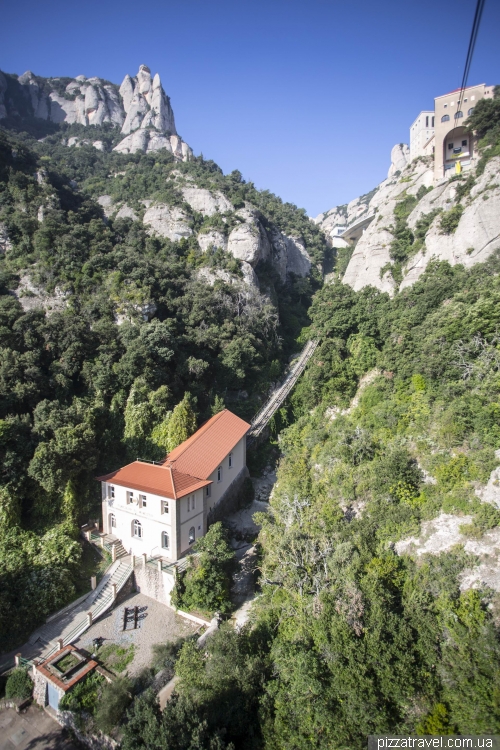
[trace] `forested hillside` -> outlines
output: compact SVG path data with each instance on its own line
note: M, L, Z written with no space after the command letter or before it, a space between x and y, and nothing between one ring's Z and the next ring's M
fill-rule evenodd
M125 731L125 749L190 747L196 736L201 748L364 748L369 733L495 733L500 731L500 589L461 587L463 572L477 569L479 557L464 551L464 541L498 533L500 511L492 504L480 502L475 492L499 463L493 452L500 446L500 358L498 333L500 324L500 257L469 270L443 263L431 264L419 282L393 299L372 288L357 292L337 282L317 292L311 310L311 335L321 337L321 347L281 416L282 426L295 415L295 423L280 433L281 460L269 514L260 514L261 595L255 604L253 624L238 635L228 628L207 642L206 654L186 643L178 660L179 695L161 716L151 694L136 701ZM471 519L462 526L462 542L446 552L416 557L398 554L394 543L409 535L418 536L421 522L443 513ZM361 377L366 374L357 399L353 402ZM499 582L500 561L494 562Z
M3 530L0 542L0 646L14 645L50 613L74 597L80 551L76 533L79 524L99 515L99 487L93 478L135 458L159 459L184 436L176 430L186 409L195 415L194 426L225 405L249 419L297 346L296 339L307 318L307 309L321 276L314 266L310 277L281 279L270 261L256 264L260 287L244 282L240 261L220 248L210 247L203 253L197 239L202 229L216 226L222 235L241 221L234 212L239 206L254 206L264 231L289 231L301 236L311 256L321 267L325 246L324 238L301 211L244 181L238 172L225 177L216 165L201 159L177 165L169 152L127 155L97 151L93 146L67 147L67 139L91 130L104 139L113 137L113 129L64 125L40 142L25 133L0 132L0 385L1 515ZM143 224L144 200L182 209L190 234L175 241L159 235ZM206 217L186 204L178 185L179 177L194 185L221 192L231 210ZM106 217L96 199L104 194L128 204L137 217Z
M0 625L4 650L74 594L79 567L78 523L99 511L95 477L131 458L161 456L222 404L249 418L291 353L309 338L320 339L313 360L273 424L273 436L281 456L269 511L258 516L259 591L249 623L239 633L226 624L198 650L191 639L172 648L168 663L180 679L163 713L150 690L136 697L120 728L123 750L258 750L363 748L370 733L500 733L500 505L496 475L500 445L500 254L469 268L431 260L416 283L390 295L367 285L358 292L338 281L322 286L321 274L328 260L323 236L300 210L199 158L179 165L169 153L126 155L66 145L68 137L84 138L77 126L64 126L40 142L25 134L0 134L1 326L0 386L2 390L1 445ZM275 249L253 265L259 284L248 283L243 263L220 247L202 247L205 233L228 237L241 224ZM307 277L277 271L277 234L301 239L313 264ZM152 201L181 212L186 234L181 240L161 236L143 221ZM440 550L418 546L427 524L443 517L457 522L456 543ZM207 192L228 210L208 213L194 209L190 185ZM482 146L498 157L497 114ZM96 135L114 138L105 127Z

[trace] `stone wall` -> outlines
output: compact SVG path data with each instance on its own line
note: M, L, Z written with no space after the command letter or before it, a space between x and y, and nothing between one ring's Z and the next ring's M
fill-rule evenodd
M44 676L33 666L33 672L32 677L34 685L33 690L33 700L41 706L46 706L47 694L47 682Z
M138 564L135 568L133 577L136 590L157 601L170 607L171 605L170 598L170 594L174 586L175 579L165 571L161 571L151 565L142 566Z

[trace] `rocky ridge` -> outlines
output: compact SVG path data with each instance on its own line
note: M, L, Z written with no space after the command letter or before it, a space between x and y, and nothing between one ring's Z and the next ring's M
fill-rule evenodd
M113 149L121 153L150 152L165 149L173 153L177 160L188 161L192 155L192 150L177 133L174 116L169 97L165 93L158 72L153 77L148 66L141 65L136 76L126 75L120 87L97 77L86 78L82 74L73 79L63 78L42 78L29 71L20 76L6 75L0 71L0 119L29 116L55 123L77 123L85 126L109 123L120 129L123 138ZM87 143L101 150L105 147L101 141L88 141L71 137L66 145L75 146Z
M500 157L495 157L488 162L483 174L467 173L457 180L445 179L434 185L432 157L421 157L409 163L408 147L401 144L394 147L391 154L391 165L387 178L370 193L319 215L314 221L323 229L332 247L348 247L348 243L334 234L337 225L350 225L363 218L374 217L355 246L342 281L356 290L371 285L390 294L413 284L420 277L431 260L446 260L452 265L460 263L467 267L486 260L500 245ZM401 265L401 277L393 273L395 265L390 253L396 219L395 207L406 198L417 194L420 198L407 219L407 225L413 232L418 221L432 212L436 214L426 231L423 246ZM455 230L446 234L441 225L441 218L460 203L462 212ZM464 184L471 174L474 181L473 187L467 192L457 191L457 187Z

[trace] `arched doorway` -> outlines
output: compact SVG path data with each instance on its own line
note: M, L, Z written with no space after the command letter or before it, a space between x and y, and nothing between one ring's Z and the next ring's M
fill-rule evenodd
M472 135L463 125L452 129L447 133L443 140L443 154L444 176L451 176L455 171L457 161L460 161L462 167L469 167L473 153L473 139Z

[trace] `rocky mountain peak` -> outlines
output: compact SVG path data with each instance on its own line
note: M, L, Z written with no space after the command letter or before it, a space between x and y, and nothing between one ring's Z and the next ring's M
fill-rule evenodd
M177 134L174 115L169 99L162 86L159 74L152 76L150 68L142 63L135 77L126 74L120 87L98 77L87 78L83 75L78 76L65 85L66 79L57 78L41 79L28 70L21 76L4 75L0 70L0 119L11 117L22 118L28 116L59 123L77 123L87 126L111 123L120 128L124 137L114 149L125 154L138 151L148 152L166 149L173 153L176 159L185 161L192 157L192 150ZM68 145L79 145L74 142Z

